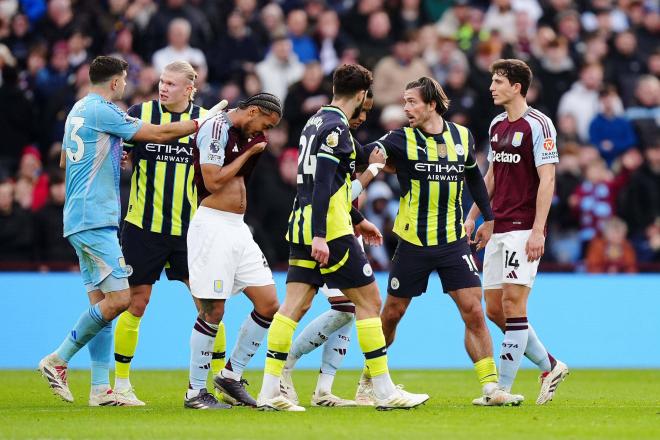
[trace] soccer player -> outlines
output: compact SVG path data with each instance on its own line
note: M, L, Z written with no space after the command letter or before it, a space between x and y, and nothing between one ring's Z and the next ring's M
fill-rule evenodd
M281 376L282 392L290 401L297 405L299 400L293 384L291 375L297 361L304 355L323 345L322 361L315 391L311 401L312 406L356 406L355 401L341 398L332 393L332 385L337 371L347 352L350 342L350 335L355 317L355 307L343 294L339 289L330 289L325 285L320 288L330 304L331 309L322 314L307 325L294 341ZM373 149L369 158L370 165L359 177L352 182L352 195L353 203L356 207L357 199L362 191L378 174L384 165L385 157L380 149ZM358 117L349 120L350 130L355 130L366 120L368 112L373 108L373 95L370 88ZM361 145L354 139L357 157L356 163L367 161ZM358 240L362 245L362 239L358 236Z
M375 226L363 218L351 205L351 175L355 167L356 152L348 121L359 114L372 80L371 72L359 65L342 65L333 73L333 97L331 105L322 107L305 125L300 138L297 194L290 218L287 239L290 244L290 257L285 300L274 317L269 334L264 379L258 401L258 407L265 410L302 411L306 409L289 401L280 391L280 376L288 355L295 329L313 295L325 284L330 288L338 288L355 305L358 340L373 377L376 406L382 409L410 408L420 405L428 399L427 394L412 394L394 386L388 372L385 342L379 316L381 300L371 267L354 234L353 224L368 244L382 244L382 236Z
M236 344L224 368L214 378L214 387L224 394L225 399L236 405L256 406L256 402L246 391L242 372L260 345L279 306L272 274L264 256L243 219L246 208L246 180L253 168L257 158L266 146L264 132L278 124L282 115L281 103L276 96L266 93L259 93L239 103L238 108L219 114L201 126L196 136L195 177L201 204L191 221L187 236L188 260L191 293L198 303L199 314L193 327L190 343L191 352L188 389L183 406L193 409L215 409L228 408L206 390L206 380L218 326L224 314L225 301L242 290L253 304L254 309L241 326Z
M492 213L483 179L476 162L473 137L467 128L445 120L442 116L448 109L449 101L441 86L433 78L423 77L407 84L404 94L404 110L409 120L409 126L390 132L365 148L376 146L384 148L397 173L401 188L400 204L394 227L400 241L393 257L388 283L388 294L381 316L386 345L392 344L397 326L413 298L425 292L430 274L437 270L444 290L455 302L465 324L465 345L485 394L491 402L501 405L520 404L522 396L513 396L497 388L497 370L492 354L492 344L481 305L482 294L480 280L463 227L462 193L464 180L477 204L483 210L486 221L477 238L479 246L488 241L493 227ZM365 368L356 395L356 401L367 403L371 402L372 372Z
M164 267L168 279L181 281L188 286L188 277L186 235L189 223L197 208L197 192L194 184L193 147L190 135L163 143L145 142L123 143L134 165L128 211L121 233L121 246L126 262L134 270L128 278L131 291L131 302L128 309L119 316L115 330L115 393L122 396L127 405L141 406L145 404L135 394L129 378L130 364L136 350L140 323L150 299L153 285L159 278ZM192 103L195 91L194 81L198 75L188 62L177 61L167 65L161 75L159 85L159 99L133 106L128 110L128 114L143 121L160 125L175 121L195 119L206 114L206 110ZM225 340L224 326L221 322L213 354L219 363L223 361Z
M541 390L536 403L543 404L551 400L557 387L569 372L567 366L550 355L527 320L527 302L544 248L546 222L555 187L555 164L559 161L556 143L556 131L550 118L527 104L525 96L532 79L532 73L528 65L519 59L497 60L490 68L492 79L490 90L495 104L503 106L506 111L493 119L489 129L490 148L488 158L491 164L485 178L488 193L491 199L495 218L494 233L486 246L484 258L484 285L487 315L504 333L500 361L500 375L499 386L506 391L511 390L523 353L541 369ZM472 206L466 221L466 232L471 235L481 206ZM472 402L478 405L489 404L483 397Z
M89 399L89 406L124 405L123 399L112 391L109 385L109 371L112 341L111 321L128 308L130 300L128 279L132 269L125 263L117 236L120 211L119 192L119 171L123 140L164 142L192 134L201 122L196 119L160 125L146 123L128 115L111 101L122 98L125 87L128 64L118 58L99 56L91 62L89 74L91 83L90 93L76 103L67 117L60 161L60 166L66 169L66 197L64 209L64 235L74 247L79 258L82 278L92 306L82 313L78 321L55 352L44 357L39 364L39 370L46 379L53 392L67 402L73 402L73 397L67 382L67 363L83 346L88 345L92 363L92 387ZM214 107L210 115L220 110Z

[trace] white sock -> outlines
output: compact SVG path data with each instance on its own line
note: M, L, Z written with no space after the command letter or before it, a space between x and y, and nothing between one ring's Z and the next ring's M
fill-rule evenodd
M299 358L322 345L328 340L329 336L348 323L352 321L354 317L354 313L330 309L317 317L307 325L294 341L291 347L285 366L286 369L293 369ZM347 307L355 307L351 305Z
M500 357L499 380L499 386L509 393L511 389L521 362L522 358L527 346L528 334L528 324L526 316L525 317L509 318L506 321L506 328Z
M242 373L250 360L258 349L267 333L272 320L261 316L253 310L243 323L240 329L236 344L232 352L222 373L224 377L236 380L240 380Z
M198 396L199 395L201 390L199 389L188 389L186 393L186 399L190 399Z
M389 373L385 373L380 375L372 377L373 388L375 394L378 399L385 399L392 395L396 388L390 377Z
M330 374L334 376L339 368L347 352L350 342L350 336L354 320L354 314L349 321L333 333L330 336L327 342L323 347L323 352L321 368L322 373Z
M316 388L314 393L319 396L321 395L330 394L332 390L332 386L334 381L335 375L333 374L328 374L321 372L318 377Z
M266 373L264 375L261 391L259 395L260 398L267 399L274 398L280 394L280 378L281 377Z
M109 385L105 384L100 384L102 385L92 385L91 388L91 394L95 395L103 393L108 393L106 392L110 389Z
M206 387L207 380L213 348L213 344L218 330L218 324L210 324L198 317L191 334L190 343L191 352L190 355L189 380L189 388L192 390L198 390Z
M494 382L489 382L485 384L484 384L482 388L482 391L483 395L490 395L496 388L497 390L498 383Z
M114 390L120 392L118 391L123 391L131 389L132 387L131 383L129 378L122 378L116 377L115 380L115 385Z
M528 324L528 337L527 346L525 352L525 356L535 364L543 371L551 371L551 364L547 350L539 339L532 326Z

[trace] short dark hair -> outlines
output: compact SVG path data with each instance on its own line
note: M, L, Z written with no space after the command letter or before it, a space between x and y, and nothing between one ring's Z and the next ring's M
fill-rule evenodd
M501 59L494 62L490 67L490 74L497 74L507 78L511 85L518 83L521 85L521 95L525 97L533 78L532 72L529 66L523 61L516 59Z
M108 56L97 56L92 62L89 69L89 76L92 84L100 84L106 82L115 75L119 75L128 70L128 63L121 59Z
M277 113L282 118L282 108L280 99L276 96L272 94L263 92L254 95L238 103L238 108L244 110L251 106L256 106L261 109L264 113L269 114L273 112Z
M427 104L434 102L436 103L435 111L442 116L449 108L450 101L440 84L435 79L428 77L422 77L417 80L407 83L405 90L408 90L416 88L420 89L420 94L423 102Z
M361 91L366 91L371 87L373 80L373 75L369 70L360 65L354 64L344 64L336 69L333 75L333 92L335 96L344 97L352 96Z

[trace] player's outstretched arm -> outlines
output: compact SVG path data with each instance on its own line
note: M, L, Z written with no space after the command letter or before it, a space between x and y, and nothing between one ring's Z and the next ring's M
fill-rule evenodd
M131 140L140 141L165 142L169 140L176 139L195 133L200 125L206 120L211 118L224 109L227 105L227 101L223 100L208 111L204 117L194 120L173 122L168 124L158 125L147 123L143 123L141 127Z
M386 157L383 151L379 148L374 148L369 157L369 165L365 171L356 179L352 181L352 200L355 200L368 185L378 174L382 170L385 165Z
M469 243L472 244L471 236L474 231L476 219L481 213L479 206L474 202L464 222L464 228L465 228ZM491 166L488 170L483 179L488 195L488 200L491 200L494 190L494 179Z
M465 169L465 180L475 203L474 204L483 215L484 222L477 231L473 242L476 243L477 250L483 249L488 241L489 241L494 229L494 217L490 203L490 199L484 179L481 174L481 172L477 166Z

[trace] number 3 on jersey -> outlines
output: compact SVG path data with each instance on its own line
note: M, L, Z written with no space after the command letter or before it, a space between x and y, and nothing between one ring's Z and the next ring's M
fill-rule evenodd
M66 153L67 157L71 162L75 163L79 162L82 158L85 150L83 141L77 133L79 129L83 126L85 118L81 117L72 117L70 121L72 125L72 128L70 136L71 141L76 143L77 147L75 152L69 147L66 148Z
M308 141L305 136L301 134L300 141L300 150L298 160L298 165L297 184L304 184L304 175L311 175L313 180L316 167L316 155L311 153L311 149L315 135L310 136Z

